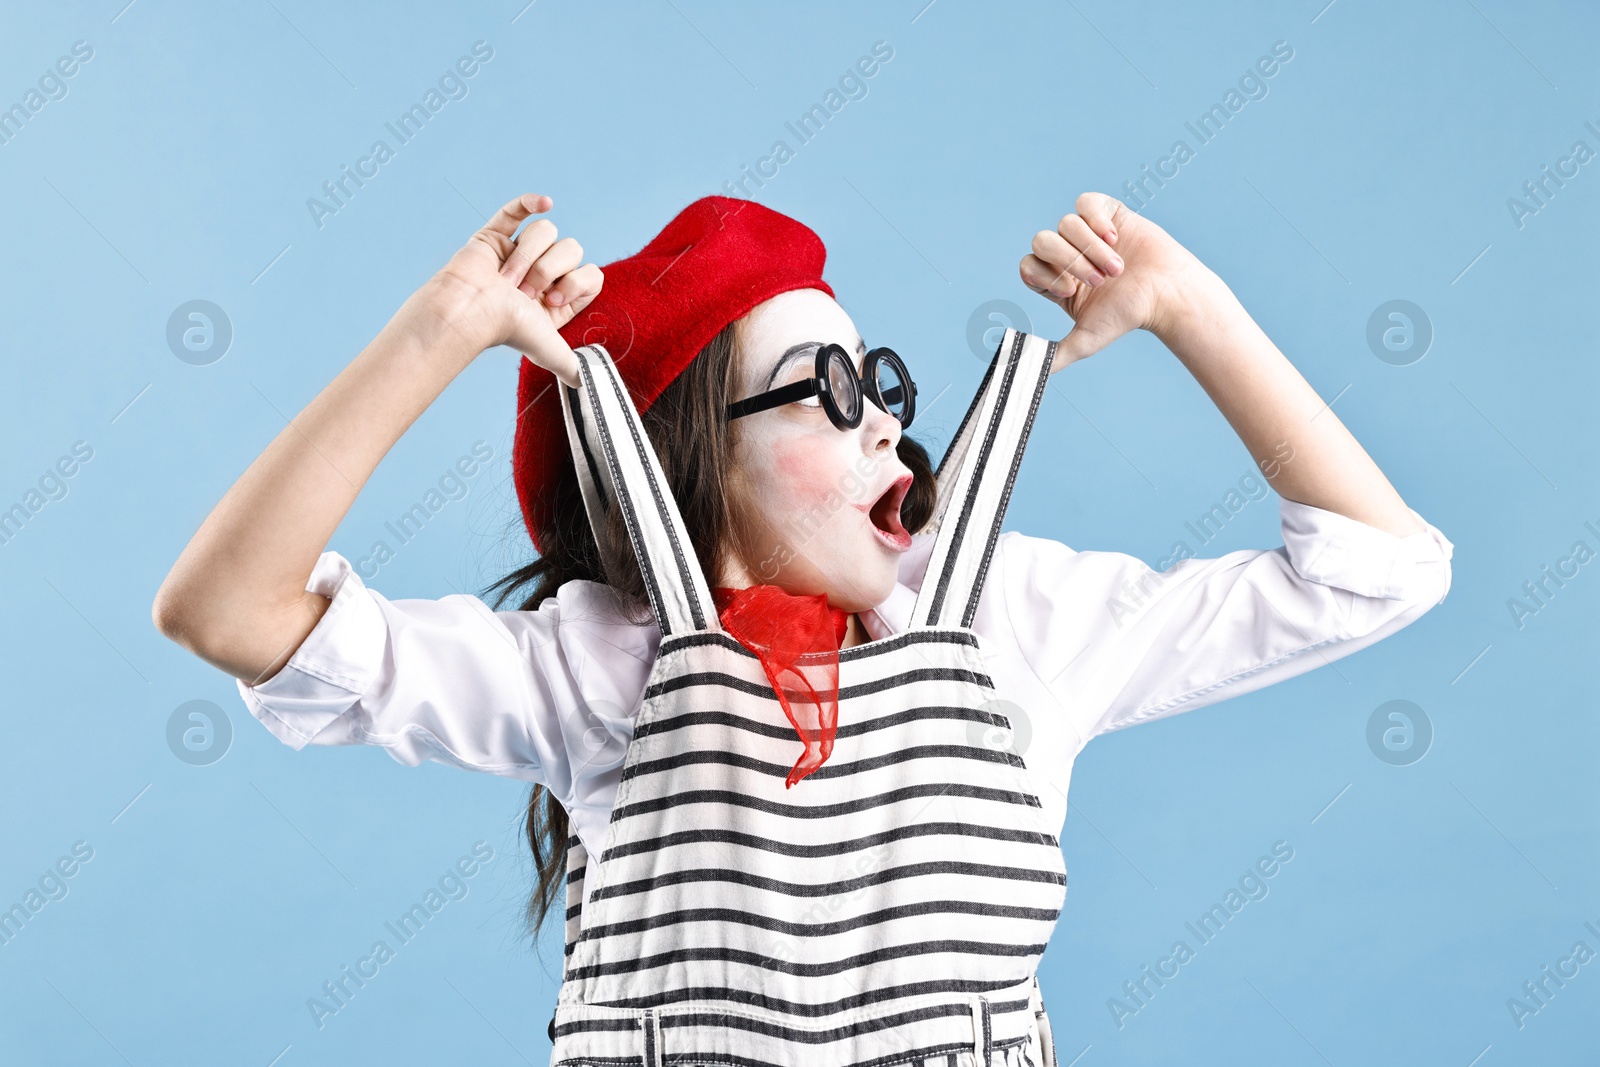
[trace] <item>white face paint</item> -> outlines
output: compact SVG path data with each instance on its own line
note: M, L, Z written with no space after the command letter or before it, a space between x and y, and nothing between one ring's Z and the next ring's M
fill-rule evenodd
M833 425L817 397L744 416L731 422L734 465L731 490L750 547L742 560L734 553L724 560L721 584L735 588L769 582L797 595L826 594L831 607L856 613L881 604L896 583L899 558L910 538L900 528L898 503L912 476L895 451L902 432L898 420L866 398L860 426L843 432ZM756 306L738 328L737 347L740 357L733 397L738 400L814 376L816 350L823 344L836 342L852 354L859 374L867 350L849 316L832 298L815 288L785 292Z

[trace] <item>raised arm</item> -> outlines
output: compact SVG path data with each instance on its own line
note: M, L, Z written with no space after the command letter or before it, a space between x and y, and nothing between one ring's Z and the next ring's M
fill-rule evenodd
M583 250L571 237L558 239L549 219L537 219L515 236L521 220L554 206L549 196L526 194L507 204L426 284L410 296L372 342L303 409L237 480L195 533L159 589L151 610L156 627L166 636L250 686L266 680L286 662L328 609L329 598L305 591L307 580L327 543L382 457L457 375L483 350L504 343L571 383L577 384L577 359L557 331L598 294L602 280L598 266L581 263Z
M1235 430L1275 491L1284 498L1332 511L1401 537L1426 530L1371 458L1300 373L1261 330L1223 281L1160 227L1106 194L1085 192L1053 231L1040 231L1018 268L1025 284L1060 305L1074 319L1074 328L1061 343L1054 370L1093 354L1126 332L1143 327L1156 335L1191 372Z

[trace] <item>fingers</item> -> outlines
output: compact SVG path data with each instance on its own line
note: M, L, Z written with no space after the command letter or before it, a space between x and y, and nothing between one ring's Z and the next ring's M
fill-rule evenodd
M553 206L553 198L543 194L523 194L500 209L482 228L510 239L521 222L530 214L548 212Z
M1121 258L1110 248L1101 235L1094 230L1083 215L1074 214L1064 217L1058 225L1056 232L1082 254L1100 272L1102 280L1120 273L1123 265Z
M500 269L500 274L513 284L520 287L532 264L556 243L558 230L555 224L548 218L538 218L529 223L512 246Z
M559 326L569 321L593 301L604 283L600 267L593 264L581 264L584 249L572 238L558 238L557 226L548 218L533 219L513 241L518 226L530 215L548 212L553 206L553 198L542 194L525 194L504 205L479 232L503 257L499 273L532 299L541 300Z
M1071 277L1092 287L1109 279L1083 251L1056 231L1042 230L1035 235L1031 245L1032 253L1045 268Z
M1102 350L1121 331L1109 328L1102 317L1081 318L1087 290L1099 287L1125 271L1124 260L1110 248L1118 241L1117 221L1130 222L1128 210L1119 200L1102 193L1088 192L1077 197L1074 213L1064 216L1054 230L1042 230L1033 238L1032 251L1019 262L1019 273L1027 287L1053 299L1074 318L1074 327L1058 345L1053 371Z
M574 269L583 261L583 251L581 245L573 238L567 237L556 241L540 251L526 253L535 256L517 288L536 299L543 297L547 289L563 275ZM528 243L526 233L511 259L524 256L523 244ZM511 266L512 260L508 260L507 267ZM531 248L538 248L536 242ZM537 220L542 223L548 220Z
M1055 231L1041 230L1034 236L1032 252L1048 265L1066 271L1092 287L1100 285L1122 271L1123 262L1090 227L1082 217L1074 214L1064 217Z
M1068 271L1045 261L1031 252L1023 258L1019 265L1019 273L1025 285L1034 291L1050 297L1063 304L1075 296L1081 283Z
M599 293L603 284L603 275L600 267L592 263L583 265L561 276L545 293L545 302L552 307L551 316L560 320L564 313L565 319L558 324L563 325L590 304Z
M1115 245L1117 238L1114 221L1118 211L1126 209L1121 202L1106 194L1095 192L1087 192L1080 195L1075 203L1076 212L1087 224L1091 230L1108 244Z

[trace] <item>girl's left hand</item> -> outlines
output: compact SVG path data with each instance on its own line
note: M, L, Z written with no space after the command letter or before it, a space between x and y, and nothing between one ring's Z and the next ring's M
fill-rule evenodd
M1076 213L1065 215L1054 230L1041 230L1033 239L1032 252L1021 259L1018 270L1025 285L1061 306L1074 321L1074 327L1058 347L1053 371L1095 353L1125 333L1142 328L1159 334L1182 305L1189 284L1207 269L1163 229L1107 194L1087 191L1076 199Z

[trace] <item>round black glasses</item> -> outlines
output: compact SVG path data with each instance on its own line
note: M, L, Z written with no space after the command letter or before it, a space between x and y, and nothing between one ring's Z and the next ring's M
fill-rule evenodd
M725 414L729 420L816 396L834 426L841 430L859 427L863 414L863 396L869 397L882 409L897 418L904 430L914 418L916 387L900 358L890 348L880 347L867 352L860 377L856 373L853 361L841 345L830 343L819 347L815 357L815 376L755 395L729 405Z

